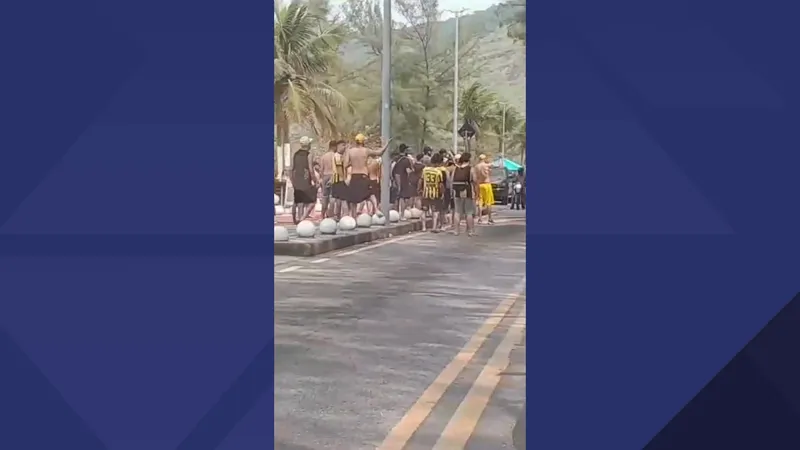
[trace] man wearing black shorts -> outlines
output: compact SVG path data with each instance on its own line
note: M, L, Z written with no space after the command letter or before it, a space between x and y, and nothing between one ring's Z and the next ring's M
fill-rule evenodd
M431 166L424 168L419 183L420 190L422 194L422 208L426 211L430 211L433 219L431 232L439 232L441 228L441 214L444 209L444 196L445 186L442 168L443 158L438 154L434 154L431 159ZM423 220L423 231L426 231L426 220Z
M413 169L412 161L409 155L410 151L409 147L402 143L399 148L400 154L392 170L392 176L394 184L396 188L397 196L397 209L400 215L400 220L404 220L404 212L406 208L411 208L410 199L413 198L417 187L410 184L409 176Z
M454 200L452 194L452 175L455 168L455 162L449 158L445 158L444 164L441 168L443 173L444 191L444 202L441 220L442 224L446 227L452 226L451 214L454 212Z
M477 186L472 175L472 168L470 164L471 156L469 153L463 153L452 175L452 183L454 199L454 234L459 236L460 228L460 223L462 218L466 220L466 228L468 236L473 236L474 232L475 194L477 190Z

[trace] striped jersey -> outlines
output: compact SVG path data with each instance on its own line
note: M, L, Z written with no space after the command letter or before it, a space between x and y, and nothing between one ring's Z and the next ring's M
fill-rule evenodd
M425 167L422 172L423 188L422 194L424 198L433 199L441 198L442 196L441 186L443 181L443 175L441 169L437 167Z

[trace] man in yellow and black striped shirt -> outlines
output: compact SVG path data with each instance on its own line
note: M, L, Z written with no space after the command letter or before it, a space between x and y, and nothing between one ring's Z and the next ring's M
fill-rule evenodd
M422 172L422 175L419 181L419 189L422 194L422 206L424 211L430 211L433 219L432 232L438 232L441 226L440 213L444 207L445 177L445 172L442 171L443 157L439 154L434 154L431 159L431 166L425 167ZM423 220L423 232L426 228L426 220Z

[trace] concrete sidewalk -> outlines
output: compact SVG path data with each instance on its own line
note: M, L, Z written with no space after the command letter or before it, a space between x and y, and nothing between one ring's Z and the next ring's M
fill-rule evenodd
M352 231L339 231L334 235L323 235L317 230L316 236L309 238L302 238L297 235L293 225L285 226L289 232L289 241L274 241L274 254L282 256L312 256L352 246L422 230L422 219L413 219L408 221L381 226L376 225L369 228L357 228ZM430 227L431 220L427 218Z

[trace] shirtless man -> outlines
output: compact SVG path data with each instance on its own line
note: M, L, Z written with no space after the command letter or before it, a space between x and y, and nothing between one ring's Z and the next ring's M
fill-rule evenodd
M362 134L358 134L355 139L356 145L346 150L344 154L343 165L346 171L345 182L347 185L347 193L348 213L355 218L358 213L357 206L361 203L369 200L371 196L367 162L370 157L382 155L388 147L389 142L385 142L383 148L379 150L373 150L363 146L367 138Z
M332 201L333 180L335 172L334 155L336 154L338 141L333 140L329 142L328 151L319 158L319 162L321 183L321 192L322 196L321 200L322 214L322 219L330 217L333 209L331 199Z
M346 148L346 143L342 140L336 140L336 150L332 157L334 169L332 181L331 197L333 198L333 213L334 217L337 221L341 218L343 211L343 205L347 196L347 187L345 183L344 155Z
M480 154L479 160L474 169L474 178L475 182L478 186L478 203L477 212L478 218L477 223L480 224L482 220L482 214L485 209L488 218L488 223L493 225L492 211L492 207L494 203L494 199L492 187L490 179L491 167L485 154Z
M379 207L380 197L380 185L382 165L381 156L371 156L367 162L367 168L369 177L370 191L370 196L369 200L371 208L370 214L378 214L380 211Z

